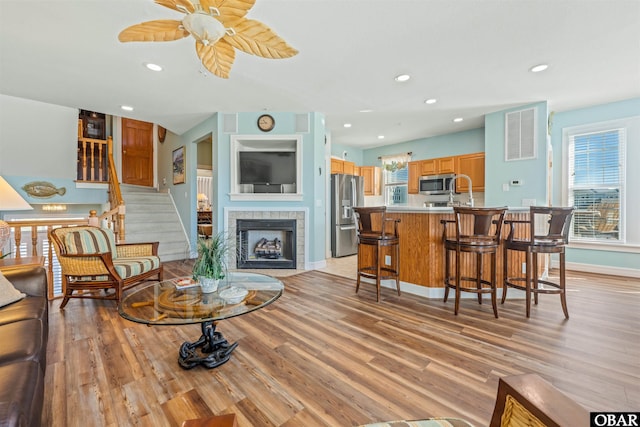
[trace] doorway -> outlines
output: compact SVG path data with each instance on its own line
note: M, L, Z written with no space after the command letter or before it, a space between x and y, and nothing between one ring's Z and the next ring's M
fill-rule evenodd
M197 193L198 229L199 235L204 235L203 230L207 230L210 236L213 231L213 214L212 210L213 198L213 177L212 173L213 165L212 136L208 136L196 142L197 158Z
M153 123L144 122L131 119L122 118L122 183L143 186L153 187L154 177L153 152Z

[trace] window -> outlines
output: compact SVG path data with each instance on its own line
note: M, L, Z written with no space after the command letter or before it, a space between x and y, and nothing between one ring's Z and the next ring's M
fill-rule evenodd
M411 159L410 153L406 154L381 157L383 174L385 204L389 206L391 205L406 204L408 196L408 163Z
M567 145L568 170L568 204L575 207L572 234L573 240L623 243L625 239L623 215L625 203L625 157L626 129L612 127L588 131L582 130L565 133Z

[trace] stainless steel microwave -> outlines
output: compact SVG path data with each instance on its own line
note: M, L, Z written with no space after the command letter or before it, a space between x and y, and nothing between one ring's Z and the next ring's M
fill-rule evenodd
M441 175L437 175L421 176L419 180L419 190L420 194L429 195L441 195L449 193L449 186L451 182L454 178L456 174L443 174ZM453 189L455 193L455 185Z

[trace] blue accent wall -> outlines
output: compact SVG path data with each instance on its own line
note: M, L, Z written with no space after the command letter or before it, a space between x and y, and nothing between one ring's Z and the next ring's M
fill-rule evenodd
M376 166L380 165L380 161L377 157L412 152L412 160L418 160L459 155L485 151L484 134L484 128L479 128L466 131L442 135L426 138L364 150L363 155L363 165L371 165Z
M358 166L367 166L368 164L363 164L363 150L354 147L332 142L331 147L331 156L337 157L342 159L345 152L346 152L346 157L343 159L345 160L353 162Z
M231 201L229 196L231 189L230 173L231 161L231 134L222 132L223 122L223 115L219 112L182 135L179 142L187 147L187 185L174 186L177 193L174 197L179 212L190 235L193 249L196 239L196 213L194 208L196 204L196 153L195 143L211 133L212 139L214 190L212 205L214 212L214 225L219 233L223 230L224 208L230 207L239 208L276 208L285 210L289 207L307 207L309 213L308 226L313 235L325 236L324 210L326 205L324 188L325 172L325 155L323 115L318 113L309 113L310 132L302 133L302 187L303 201ZM258 117L264 112L237 112L237 131L233 135L267 135L258 129L256 125ZM270 112L276 123L275 127L268 135L296 135L296 113ZM325 245L324 238L309 239L309 262L324 261ZM188 193L187 197L183 197L184 190Z
M542 102L533 104L524 105L485 115L485 206L522 206L524 199L535 199L537 205L546 205L548 197L547 186L547 102ZM521 110L535 107L536 115L536 129L537 157L533 159L510 161L505 161L505 113ZM502 185L516 179L524 183L519 186L510 186L508 191L503 191Z
M633 98L627 100L567 111L554 113L551 125L551 143L553 150L553 190L552 200L555 205L562 205L563 159L562 155L563 147L563 129L570 127L640 116L640 98ZM640 265L640 251L636 245L635 252L619 247L607 247L602 245L593 249L579 248L567 248L567 261L591 265L607 266L631 269L638 269ZM640 161L639 151L640 141L627 139L627 174L630 168L637 168ZM627 205L627 228L631 222L637 227L637 215L629 214L631 212L637 212L638 208ZM639 182L631 182L627 181L627 193L633 192L637 195Z

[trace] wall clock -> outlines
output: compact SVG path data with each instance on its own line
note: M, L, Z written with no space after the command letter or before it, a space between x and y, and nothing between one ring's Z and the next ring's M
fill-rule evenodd
M263 131L266 132L272 131L275 125L275 121L274 119L271 115L265 114L259 117L257 121L258 128Z

